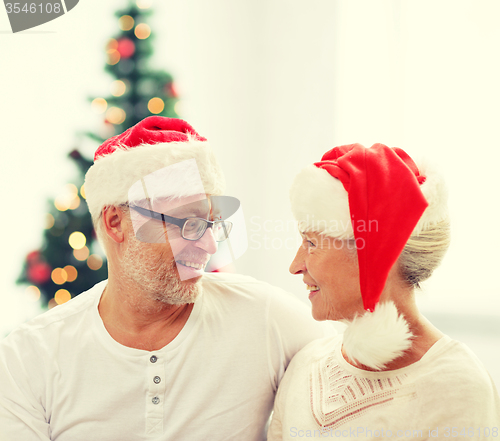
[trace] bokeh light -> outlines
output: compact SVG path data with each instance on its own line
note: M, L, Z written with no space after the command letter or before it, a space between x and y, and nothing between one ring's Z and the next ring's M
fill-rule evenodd
M68 210L71 204L71 199L69 199L61 195L57 197L56 198L54 202L55 207L60 211L64 211Z
M174 110L178 116L183 115L183 109L184 105L182 101L177 101L174 106Z
M126 85L124 81L120 80L116 80L111 83L110 89L112 95L117 97L122 95L125 93L126 89Z
M46 214L45 225L45 229L49 229L53 227L55 222L54 216L52 214L48 213Z
M106 119L111 123L117 125L121 124L125 121L126 117L126 114L124 110L118 107L110 107L106 113Z
M67 184L64 189L56 198L54 202L55 207L60 211L65 211L69 209L74 209L79 206L80 202L78 195L78 191L77 187L73 184Z
M51 309L58 305L57 304L54 298L53 298L49 300L48 305L48 309Z
M108 41L108 42L106 46L106 51L107 53L111 53L117 50L118 46L118 43L116 39L112 38Z
M87 264L90 269L93 270L97 270L101 268L103 264L103 260L100 255L95 254L91 254L87 260Z
M51 278L54 283L60 285L64 284L67 280L67 275L66 271L62 268L56 268L52 271L51 276Z
M38 301L40 298L41 294L40 290L37 286L31 285L32 286L28 286L25 291L30 300L34 301Z
M108 57L107 62L109 65L113 65L117 64L120 60L121 57L119 52L115 50L116 51L110 52L108 52Z
M155 114L159 114L163 111L165 106L164 102L161 98L155 97L151 99L150 99L148 103L148 109L151 113Z
M143 23L139 23L135 28L134 32L137 38L140 39L146 39L150 36L151 32L150 28L147 24Z
M120 55L117 50L118 48L118 44L117 40L112 38L108 42L106 46L106 52L108 57L107 62L108 64L113 65L117 63L120 59Z
M68 265L63 268L67 275L67 282L72 282L76 279L78 275L78 271L77 270L74 266L70 265Z
M98 114L101 114L105 112L107 108L107 101L103 98L98 97L100 98L96 98L92 101L91 106L92 111Z
M81 202L80 198L79 198L76 194L74 198L73 198L69 207L69 209L73 210L79 207Z
M123 15L123 16L119 18L119 26L122 31L127 31L133 28L134 24L134 18L128 15Z
M55 294L54 299L56 304L60 305L61 304L65 303L70 300L71 300L71 294L65 289L59 289Z
M150 8L152 4L152 0L137 0L136 3L138 8L142 9L146 9Z
M76 250L83 248L86 244L86 238L84 234L78 231L76 231L70 234L68 241L71 247Z
M85 261L88 257L90 253L89 248L86 246L85 246L81 248L73 251L73 254L76 259L80 261Z
M80 193L83 198L86 199L86 197L84 185L82 185L80 189Z

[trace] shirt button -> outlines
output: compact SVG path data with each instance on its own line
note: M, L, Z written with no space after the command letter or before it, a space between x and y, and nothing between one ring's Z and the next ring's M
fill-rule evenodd
M159 376L155 376L153 379L153 380L155 384L159 384L161 382L161 378Z
M153 355L153 356L150 357L150 362L152 363L156 363L157 359L158 359L157 357Z
M152 399L152 403L156 405L160 403L160 401L159 397L155 397Z

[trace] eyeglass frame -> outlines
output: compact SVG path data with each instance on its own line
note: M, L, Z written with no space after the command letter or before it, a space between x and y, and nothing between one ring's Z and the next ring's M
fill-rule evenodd
M155 220L160 220L165 223L169 223L180 227L181 237L185 240L192 241L196 241L201 239L205 233L208 228L212 228L214 224L223 223L229 224L230 226L229 230L226 234L225 238L219 241L215 241L219 243L224 241L228 239L233 223L229 221L225 220L221 220L211 221L201 218L195 216L186 218L177 218L161 213L135 205L127 205L133 209L140 214ZM201 235L201 236L196 239L191 239L184 237L183 229L187 221L194 219L198 219L204 221L206 226Z

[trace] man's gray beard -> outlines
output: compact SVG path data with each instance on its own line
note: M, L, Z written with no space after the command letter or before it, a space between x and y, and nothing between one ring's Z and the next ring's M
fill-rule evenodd
M128 245L120 263L124 274L127 279L138 286L144 291L148 293L151 299L167 304L179 305L189 303L194 303L201 291L201 285L200 280L196 281L190 279L185 281L181 281L178 274L175 261L170 253L160 252L158 245L145 244L137 240L133 234L128 239Z

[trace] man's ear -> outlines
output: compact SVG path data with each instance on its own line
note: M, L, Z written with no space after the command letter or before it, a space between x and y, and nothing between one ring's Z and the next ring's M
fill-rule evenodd
M103 228L107 236L111 238L115 243L121 243L124 241L127 224L126 213L118 207L114 206L109 206L104 208L102 216L103 220Z

